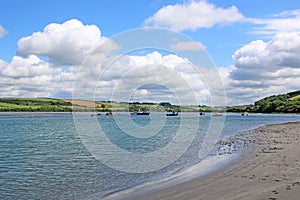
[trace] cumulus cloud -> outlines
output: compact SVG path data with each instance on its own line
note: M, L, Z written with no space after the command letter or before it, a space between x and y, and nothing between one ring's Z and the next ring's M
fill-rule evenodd
M222 74L227 86L227 93L234 103L240 103L244 102L251 103L256 100L265 96L281 93L285 93L288 91L296 90L300 88L300 32L282 32L276 34L270 41L266 42L260 40L254 41L237 50L233 55L234 65L229 68L223 68Z
M7 32L5 28L4 27L0 25L0 38L4 37L4 36Z
M253 69L255 67L259 67L259 69L269 71L274 71L282 68L283 67L295 68L299 68L300 42L300 32L282 32L275 35L269 42L265 42L260 40L254 41L246 45L235 52L233 56L233 59L237 68L249 69Z
M194 1L190 1L189 3L170 5L164 7L159 10L152 16L146 19L144 23L147 26L155 26L167 28L171 28L178 31L187 30L195 30L201 28L210 28L218 24L221 25L225 25L241 21L245 18L234 5L228 8L217 7L214 5L205 1L200 1L198 2Z
M71 98L79 67L85 57L97 46L105 41L105 45L97 49L98 56L116 48L115 44L108 39L102 36L98 27L94 25L84 25L76 19L72 19L61 24L50 24L46 26L42 32L37 32L27 37L21 38L18 43L17 56L14 56L9 63L0 59L0 96L49 97Z
M259 27L255 27L253 31L252 32L256 34L268 36L271 36L278 32L286 31L289 32L295 32L300 31L300 26L299 28L300 20L300 10L288 10L271 16L267 18L259 18L261 19L255 18L248 18L247 21L259 25Z
M21 38L18 43L17 55L25 57L31 55L44 56L49 58L49 61L61 65L80 65L86 56L91 53L93 49L108 38L106 38L101 36L101 33L98 27L94 25L85 25L80 21L76 19L72 19L61 24L53 23L46 26L42 32L36 32L29 36Z

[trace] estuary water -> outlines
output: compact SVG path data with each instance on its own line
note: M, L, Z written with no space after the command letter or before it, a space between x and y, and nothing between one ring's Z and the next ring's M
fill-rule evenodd
M127 152L142 154L154 152L165 147L175 140L177 134L181 131L181 137L178 141L189 141L183 144L187 146L169 165L143 172L137 171L127 172L130 168L122 155L109 157L111 152L102 148L99 155L106 155L110 164L105 163L105 160L100 160L91 148L93 141L83 139L82 134L78 133L78 124L71 114L49 114L27 113L26 115L11 113L11 116L0 116L0 199L97 199L149 182L159 180L183 171L188 168L200 162L203 158L199 158L199 150L205 140L212 117L210 113L200 117L198 113L185 113L185 119L181 117L182 113L175 117L165 117L165 113L152 113L148 116L131 116L127 113L116 113L112 116L97 116L89 114L85 116L100 124L96 131L103 132L106 138L121 149ZM218 139L224 139L242 131L252 129L267 124L273 124L285 122L300 121L300 115L290 114L251 114L246 117L236 114L227 113L222 131ZM170 152L179 150L179 144L173 143L177 145L170 146ZM95 138L94 142L98 143L102 141ZM213 156L215 152L207 154ZM116 168L111 166L116 163ZM135 166L135 162L130 166ZM191 138L186 140L183 138Z

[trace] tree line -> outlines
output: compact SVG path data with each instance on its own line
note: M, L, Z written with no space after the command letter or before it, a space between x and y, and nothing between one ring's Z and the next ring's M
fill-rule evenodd
M282 94L270 96L257 101L252 105L236 106L232 106L227 108L227 112L244 112L265 113L300 113L300 90L298 90L286 94Z

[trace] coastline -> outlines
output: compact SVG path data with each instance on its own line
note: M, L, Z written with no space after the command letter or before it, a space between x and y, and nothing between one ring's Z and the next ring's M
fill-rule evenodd
M132 191L127 191L126 193L122 193L107 199L141 199L145 200L156 199L164 199L169 200L184 199L188 200L193 199L274 199L299 199L300 189L300 122L290 122L286 123L268 125L238 134L228 141L235 142L242 146L241 152L237 158L220 166L216 169L182 182L175 181L171 180L172 184L165 184L161 187L158 185L146 187L139 187Z

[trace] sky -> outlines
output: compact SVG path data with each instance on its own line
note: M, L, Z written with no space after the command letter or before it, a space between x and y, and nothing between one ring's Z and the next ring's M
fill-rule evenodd
M300 85L300 0L274 0L270 1L246 0L241 1L233 0L187 0L183 1L175 0L132 0L128 1L104 0L70 1L46 0L42 2L37 0L1 0L0 15L0 97L39 97L74 98L74 90L81 91L76 97L101 100L134 101L170 101L174 103L193 104L195 98L197 104L219 104L212 96L226 95L226 101L228 105L249 104L266 96L298 90ZM170 51L160 49L144 49L119 57L110 55L117 49L124 48L117 39L123 36L130 37L131 30L152 28L161 28L166 31L172 31L180 37L185 36L190 43L170 40ZM183 56L186 51L204 53L213 61L216 70L194 63ZM98 46L102 46L101 53L93 54ZM175 54L171 52L179 49L182 54ZM134 37L126 42L136 43ZM214 83L213 79L222 79ZM92 54L98 59L91 59ZM106 64L113 60L113 65ZM195 66L201 70L193 70Z

